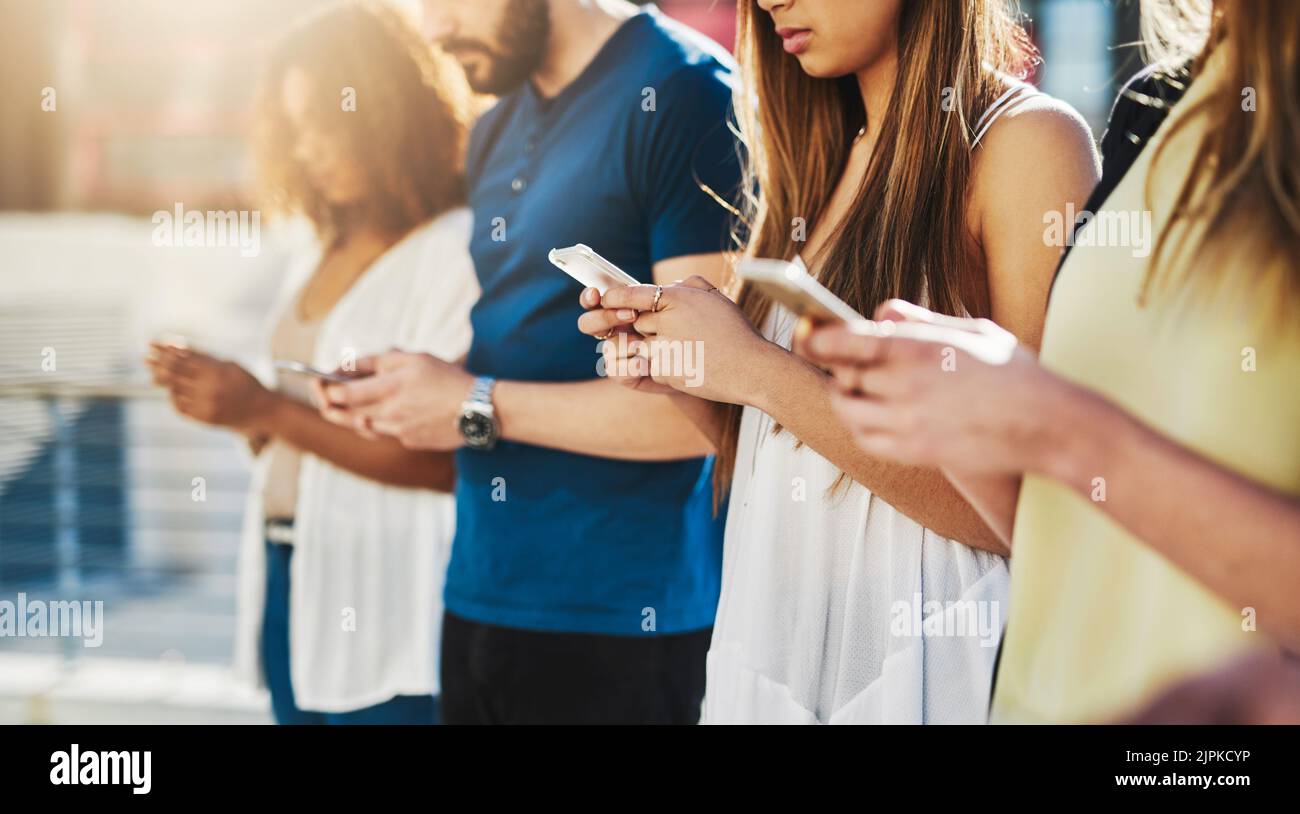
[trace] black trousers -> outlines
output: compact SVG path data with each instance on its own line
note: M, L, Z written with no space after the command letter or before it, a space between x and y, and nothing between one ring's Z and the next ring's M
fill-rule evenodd
M486 625L445 613L441 657L443 722L450 724L697 724L705 684L705 660L712 629L683 634L636 637L540 632Z

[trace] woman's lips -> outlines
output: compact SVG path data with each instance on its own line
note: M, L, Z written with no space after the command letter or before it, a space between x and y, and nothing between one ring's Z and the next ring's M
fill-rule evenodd
M777 33L782 38L784 50L788 53L797 55L807 49L812 33L811 29L789 28L778 28Z

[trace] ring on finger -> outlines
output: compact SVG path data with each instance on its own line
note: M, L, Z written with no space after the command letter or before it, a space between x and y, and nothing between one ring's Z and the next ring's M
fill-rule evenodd
M657 313L660 309L660 303L663 292L663 285L656 285L655 293L651 309L652 313Z

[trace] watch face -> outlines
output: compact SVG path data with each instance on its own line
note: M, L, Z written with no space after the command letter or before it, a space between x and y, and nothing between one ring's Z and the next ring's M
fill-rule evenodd
M459 428L467 446L471 448L479 449L492 447L496 440L496 426L492 418L481 413L473 412L466 412L461 415L459 422Z

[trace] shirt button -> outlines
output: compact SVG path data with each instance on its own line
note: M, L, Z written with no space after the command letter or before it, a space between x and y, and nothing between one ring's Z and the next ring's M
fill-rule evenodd
M527 182L521 177L515 177L511 183L511 189L516 193L520 193L527 187Z
M536 143L530 139L524 143L524 150L525 154L530 154L534 152L536 148Z

